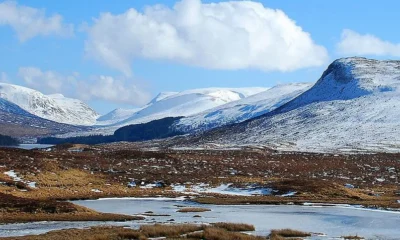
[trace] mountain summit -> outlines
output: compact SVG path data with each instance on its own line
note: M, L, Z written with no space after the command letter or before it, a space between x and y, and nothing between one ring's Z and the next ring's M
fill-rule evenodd
M28 112L39 117L61 123L76 125L86 125L86 126L95 124L98 114L92 109L80 100L67 98L60 94L45 95L35 90L20 86L4 83L0 83L0 98L2 98L17 105Z
M314 86L297 97L273 111L254 119L241 123L206 133L202 137L202 142L210 142L229 145L254 144L265 145L279 149L307 151L346 151L361 150L387 151L400 148L400 93L399 89L400 79L400 61L381 61L362 58L345 58L334 61L323 74Z

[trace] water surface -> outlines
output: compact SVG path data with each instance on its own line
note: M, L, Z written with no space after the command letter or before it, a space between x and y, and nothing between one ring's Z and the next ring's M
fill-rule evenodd
M306 231L326 234L327 236L313 237L313 239L333 239L345 235L360 235L372 239L400 239L400 213L396 212L365 210L341 206L327 207L305 206L291 206L251 205L230 206L204 205L186 201L173 200L135 199L126 199L113 199L78 201L73 202L75 203L101 212L127 214L138 214L151 211L157 214L167 214L171 216L147 217L144 221L119 222L65 222L61 223L51 222L6 225L0 226L0 236L13 236L31 234L38 234L52 230L68 228L84 227L98 225L107 225L128 226L136 228L141 224L152 223L167 223L172 219L177 223L193 223L232 222L255 224L256 230L255 234L262 235L268 235L271 229L290 228ZM210 208L212 212L196 213L181 213L175 212L182 206L193 206ZM201 215L201 218L194 218L194 215Z

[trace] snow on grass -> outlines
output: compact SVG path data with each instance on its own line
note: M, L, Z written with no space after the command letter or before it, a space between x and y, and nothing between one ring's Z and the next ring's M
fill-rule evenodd
M31 188L36 188L36 182L25 181L20 177L18 176L17 172L14 171L16 170L11 170L3 173L13 179L14 182L22 182L26 184Z
M280 196L284 197L291 197L296 195L298 193L294 191L290 191L292 192L289 192Z
M200 184L194 185L190 187L186 187L182 185L173 185L172 187L174 192L189 193L210 193L227 195L242 196L265 195L269 195L272 193L272 189L270 188L259 187L249 186L241 188L236 187L232 186L234 184L222 184L219 186L215 187L211 187L207 184L201 183L203 184Z
M92 192L99 193L101 193L104 192L98 189L91 189Z
M14 180L12 181L18 182L22 181L22 178L18 177L16 172L13 170L9 170L11 171L4 172L4 174L12 178Z

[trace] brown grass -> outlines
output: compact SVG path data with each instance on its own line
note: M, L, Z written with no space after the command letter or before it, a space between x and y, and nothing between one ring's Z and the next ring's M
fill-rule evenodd
M220 228L233 232L250 231L255 231L255 227L252 225L241 223L228 223L221 222L212 224L214 227Z
M19 213L10 213L12 214L4 213L0 213L0 223L22 223L42 221L102 221L127 221L138 220L142 220L145 218L138 216L133 216L118 214L101 213L91 212L79 212L70 214L66 213L62 214L51 214L39 213L35 214Z
M111 145L94 146L81 153L71 153L60 147L50 152L36 151L27 151L16 149L0 149L0 164L5 170L15 169L24 180L37 182L38 188L22 192L10 178L0 173L1 182L7 183L0 185L0 192L31 199L50 200L93 199L103 197L133 197L162 195L168 197L180 196L169 188L151 189L128 188L127 184L131 178L149 183L161 180L168 184L180 182L206 183L212 186L228 182L244 186L251 184L274 188L281 194L291 191L299 192L296 196L289 198L274 196L230 197L213 194L204 194L205 198L196 199L199 202L221 204L283 204L291 202L298 204L306 202L359 204L368 207L399 208L395 192L399 191L394 179L389 177L393 174L386 169L391 168L400 169L399 154L359 154L334 156L330 154L295 153L271 153L270 151L249 149L227 151L213 150L163 150L152 152L139 150L135 144L116 143ZM378 184L374 183L376 177L384 177L387 181ZM344 183L350 183L358 187L354 189L344 188ZM230 175L230 167L242 173L234 176ZM350 173L355 180L343 179ZM100 189L102 193L92 192L91 189ZM378 198L373 194L378 192L382 192ZM19 184L19 188L27 188ZM154 165L161 166L153 169Z
M34 236L15 237L5 238L3 239L10 240L120 240L131 239L146 240L147 238L142 234L136 230L121 228L123 227L93 227L89 229L74 229L55 231L50 232L45 234Z
M206 228L204 231L204 239L209 240L257 240L266 239L264 238L235 232L230 232L224 229L218 228Z
M140 232L142 232L145 236L150 237L178 237L184 234L202 230L204 229L204 226L200 225L183 224L175 225L166 225L157 224L153 225L144 225L140 227Z
M196 212L205 212L210 211L212 210L207 208L193 207L186 207L188 208L183 208L178 210L177 212L185 213Z
M53 200L42 200L16 197L12 195L0 193L0 223L14 223L21 222L44 221L117 221L140 220L144 217L135 216L131 216L119 214L99 213L84 207L78 206L69 202L61 202Z
M348 236L343 236L341 237L347 240L359 240L366 239L357 235L350 235Z
M311 234L306 232L290 229L280 229L278 230L272 230L270 236L270 238L275 236L276 237L292 238L301 237L310 237L311 235Z

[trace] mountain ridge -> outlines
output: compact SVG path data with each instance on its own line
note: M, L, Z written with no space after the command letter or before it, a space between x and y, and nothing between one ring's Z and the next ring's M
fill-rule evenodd
M96 121L98 114L92 109L80 100L69 98L67 98L60 94L45 95L38 91L26 87L5 83L0 83L0 97L9 101L17 105L28 112L39 117L61 123L76 125L85 125L83 126L93 125Z
M400 151L400 145L400 95L400 61L382 61L363 58L345 58L334 61L322 75L315 85L297 97L273 111L241 123L215 129L187 140L193 144L212 144L222 146L247 145L261 145L283 150L306 151L351 151L355 150L366 151Z

